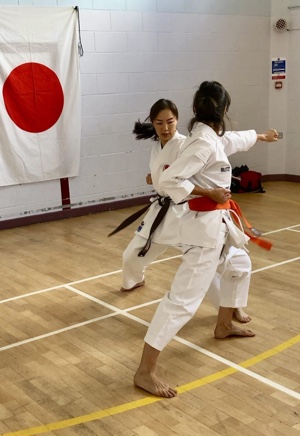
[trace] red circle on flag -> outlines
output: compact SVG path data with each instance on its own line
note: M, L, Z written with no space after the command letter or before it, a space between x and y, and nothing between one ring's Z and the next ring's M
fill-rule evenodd
M12 71L4 83L3 88L3 96L6 109L10 117L13 121L20 129L33 133L39 133L49 129L56 123L62 113L64 102L64 96L62 87L58 78L54 71L42 64L38 63L30 62L21 65L12 70Z

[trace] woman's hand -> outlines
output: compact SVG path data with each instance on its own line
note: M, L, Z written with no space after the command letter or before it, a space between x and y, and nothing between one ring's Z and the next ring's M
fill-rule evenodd
M152 185L152 178L150 173L149 172L146 176L146 182L148 185Z
M214 188L208 189L202 188L199 186L195 186L195 187L191 193L193 195L202 196L207 197L215 201L216 203L223 204L231 198L231 193L230 189L221 188Z
M278 140L278 133L276 129L269 129L271 130L267 130L265 133L261 134L257 134L257 140L262 141L269 142L273 142Z
M216 202L216 203L223 204L231 198L231 192L229 189L221 188L213 188L215 189L211 189L207 190L207 192L206 196L210 198Z

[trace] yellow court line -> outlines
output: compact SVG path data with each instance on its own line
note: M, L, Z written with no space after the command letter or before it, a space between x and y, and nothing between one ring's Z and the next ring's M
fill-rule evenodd
M66 428L101 419L112 416L152 404L159 401L165 400L166 398L147 396L145 398L123 404L103 410L69 419L35 427L8 433L2 434L2 436L32 436L48 432ZM238 365L244 368L247 368L263 361L287 349L296 344L300 343L300 334L277 346L239 364ZM177 388L178 393L181 394L216 381L240 371L236 368L230 367L226 369L181 386Z

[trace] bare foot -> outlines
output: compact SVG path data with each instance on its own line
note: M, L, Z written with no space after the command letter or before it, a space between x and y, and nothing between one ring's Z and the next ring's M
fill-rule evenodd
M215 338L219 339L223 339L232 336L248 337L252 337L256 335L249 329L243 329L231 323L231 325L227 325L223 324L216 327L214 332Z
M139 387L152 394L159 397L172 398L177 395L177 391L173 389L166 383L160 380L153 374L148 372L143 372L139 368L134 377L134 382L135 386Z
M252 318L241 308L235 308L233 313L235 317L238 321L242 323L246 323L250 322Z
M124 292L131 291L139 287L141 287L145 285L145 280L142 280L142 281L136 284L130 288L124 288L122 287L121 286L120 291Z

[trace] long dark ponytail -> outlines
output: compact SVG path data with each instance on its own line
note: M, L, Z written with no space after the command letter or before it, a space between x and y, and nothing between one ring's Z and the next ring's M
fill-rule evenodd
M204 81L194 95L193 104L193 108L195 116L191 119L188 126L188 130L191 131L196 122L202 122L213 128L219 136L223 136L226 128L224 119L225 115L229 108L231 101L230 95L220 83L215 81Z

